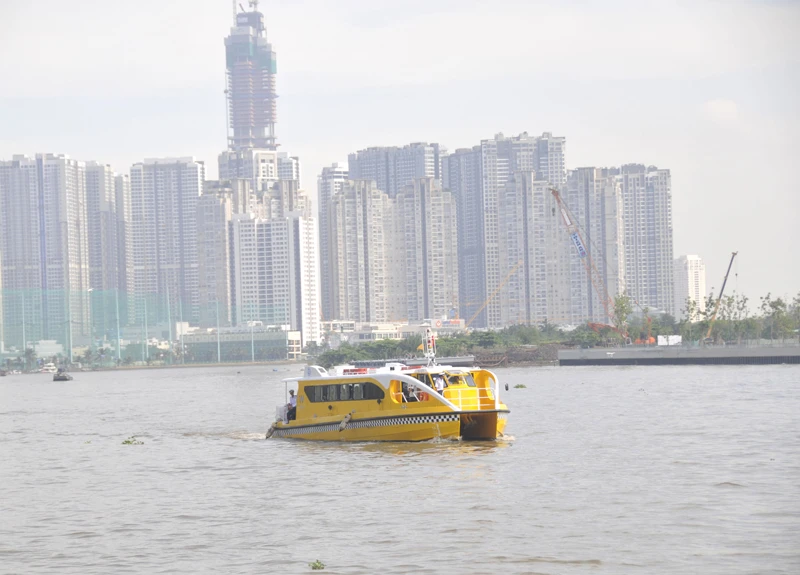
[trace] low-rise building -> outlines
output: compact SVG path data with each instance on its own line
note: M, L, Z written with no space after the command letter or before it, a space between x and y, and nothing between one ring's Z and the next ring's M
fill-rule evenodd
M426 319L419 322L411 323L402 322L384 323L364 323L349 321L333 321L323 322L323 332L326 336L325 341L333 350L343 343L358 344L387 339L396 340L401 340L411 337L423 337L427 329L431 329L436 336L449 336L466 330L464 319Z
M256 327L243 327L230 328L214 329L183 334L183 346L185 350L186 363L220 363L298 360L302 352L301 332L282 329L276 326Z

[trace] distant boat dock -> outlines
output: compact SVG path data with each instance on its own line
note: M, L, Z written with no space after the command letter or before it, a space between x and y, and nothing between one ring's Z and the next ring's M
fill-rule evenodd
M796 343L786 345L752 346L665 346L571 349L558 350L559 366L583 366L658 365L755 365L778 364L800 364L800 345Z

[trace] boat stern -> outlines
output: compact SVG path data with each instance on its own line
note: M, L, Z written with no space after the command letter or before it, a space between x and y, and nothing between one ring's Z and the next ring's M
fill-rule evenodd
M503 436L507 421L508 414L508 410L493 410L491 411L484 411L462 412L460 415L460 434L463 440L494 440Z

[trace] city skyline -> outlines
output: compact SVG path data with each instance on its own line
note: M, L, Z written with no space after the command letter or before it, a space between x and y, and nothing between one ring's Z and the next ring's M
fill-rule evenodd
M341 105L342 89L358 75L352 70L343 75L347 81L328 73L325 77L334 96L310 116L316 121L314 137L309 137L308 124L296 123L299 113L309 112L309 94L302 87L314 78L310 48L299 43L292 33L302 21L315 25L322 16L303 12L304 8L278 2L263 7L270 40L282 57L281 74L277 87L281 105L280 141L300 157L313 178L333 160L341 160L354 151L381 145L400 145L404 142L439 141L451 151L489 136L502 128L513 134L521 130L554 129L571 141L569 168L623 164L632 161L669 166L673 173L675 237L675 253L700 253L706 261L709 287L720 285L729 251L741 250L733 289L752 294L770 292L785 295L792 293L799 280L797 267L780 263L792 260L790 250L780 237L787 232L798 196L788 192L793 186L781 184L779 171L763 168L778 164L778 157L791 157L788 151L797 144L789 137L791 123L765 123L761 132L756 132L754 121L767 101L764 88L754 95L728 79L743 66L747 73L767 80L766 86L777 88L781 82L793 82L797 76L777 78L772 62L792 62L770 42L751 54L742 56L749 44L735 49L723 41L692 61L685 55L657 52L654 43L645 43L642 56L625 58L620 69L611 70L610 76L623 75L621 86L631 77L644 77L661 90L650 107L635 98L636 134L624 124L630 120L620 116L619 109L612 105L610 117L623 120L619 131L589 112L608 102L608 97L594 91L579 103L580 116L591 119L592 131L570 129L576 125L552 97L546 99L550 105L542 107L541 99L531 98L532 107L520 108L514 96L503 109L493 107L491 98L486 101L487 108L496 112L484 118L471 116L469 122L460 121L458 130L453 130L453 114L443 111L442 104L445 99L459 111L476 96L454 98L452 91L460 64L453 67L438 84L429 78L412 79L411 86L433 84L440 89L422 91L438 117L433 122L421 94L408 100L401 114L383 113L386 122L378 127L361 119L374 118L377 104L394 104L397 99L381 92L380 86L393 86L392 79L402 80L409 67L400 65L393 45L374 51L387 57L373 86L368 83L358 101L368 98L375 100L358 115L352 106L343 108L354 129L347 131L325 128L338 115L329 113L332 106ZM54 118L47 107L34 117L27 116L24 125L12 117L2 117L7 128L0 139L0 157L7 159L18 153L34 154L40 152L66 153L72 157L112 164L114 170L121 170L144 157L194 155L209 168L208 178L213 177L214 160L224 140L224 82L218 70L224 68L223 40L232 25L229 4L208 3L188 20L198 26L189 43L203 64L189 63L189 69L196 71L202 88L184 101L187 109L181 112L169 105L154 114L139 86L134 92L133 103L146 105L131 108L134 118L153 118L144 122L158 138L150 141L153 149L144 145L136 128L129 139L124 131L133 127L127 122L110 131L122 130L112 142L89 143L73 128L75 115ZM345 3L336 19L356 33L366 35L383 28L394 38L401 27L444 26L443 15L469 24L466 29L474 31L480 10L474 6L460 7L446 1L417 5L415 15L399 17L398 24L374 21L373 14L360 11L358 3ZM772 36L781 39L798 15L796 7L783 5L759 6L745 1L734 7L722 22L711 29L710 35L724 41L729 30L741 28L748 19L771 24ZM18 114L36 95L36 78L0 89L3 113ZM762 144L750 151L759 170L719 170L720 166L735 162L740 167L746 163L727 141L758 134ZM53 97L64 99L66 110L80 110L94 101L71 82L62 82ZM197 102L210 106L203 122L184 131L197 142L189 146L176 137L175 123L187 113L198 111ZM698 139L664 127L671 115L689 111L703 129ZM672 107L662 98L675 93L677 86L699 77L703 94L687 107L687 100L680 97ZM663 22L656 25L655 35L664 34L669 25L681 26L682 9L661 7ZM136 34L131 35L131 50L146 51L167 41L155 29L145 41L136 43ZM573 49L562 57L543 65L545 74L555 78L551 64L558 62L574 64L586 71ZM29 71L20 69L15 62L4 62L2 70L25 80ZM180 73L168 78L154 62L156 76L168 88L182 77ZM586 7L573 13L579 23L594 14L595 8ZM24 17L26 7L17 7L4 20L12 23ZM711 90L708 78L712 74L722 75L721 90ZM545 3L534 8L551 15L562 13L561 9ZM159 6L166 18L182 8L180 1L174 6ZM642 65L647 54L656 55L656 71ZM604 19L619 13L620 6L615 3L602 12ZM103 93L104 103L115 99L115 90L107 87ZM764 187L771 193L744 194L740 190ZM24 26L11 26L6 38L11 41ZM698 4L697 11L707 14L713 12L713 5ZM507 3L499 3L496 14L507 14L511 9ZM507 71L505 63L490 73L493 78ZM694 157L701 165L686 168L686 157ZM170 18L174 31L188 23ZM44 4L49 14L59 14L58 6ZM98 106L98 118L105 118L110 110ZM408 122L410 111L426 120ZM552 112L552 119L543 124L541 113ZM666 117L656 122L653 105ZM526 13L533 8L516 5L513 9ZM163 140L177 148L160 153L165 145ZM778 110L785 110L788 103L778 99ZM43 34L49 29L45 26L28 34ZM83 153L99 145L102 153ZM306 186L312 195L316 192L307 177ZM687 73L681 78L679 63L685 65ZM45 122L51 129L43 132L38 122ZM322 62L334 57L330 54L319 55ZM597 145L601 134L609 145ZM445 61L453 63L451 54L442 54ZM697 153L699 144L704 144L705 155ZM775 154L775 145L780 144L786 149ZM622 49L616 43L604 52ZM349 48L355 40L346 40L343 48ZM180 98L180 90L165 99ZM74 137L74 145L66 145L67 137ZM572 85L580 76L566 78ZM518 79L511 78L511 86L518 86ZM210 142L215 153L206 153ZM396 115L406 125L398 126ZM331 15L323 7L320 15ZM94 14L83 14L90 22ZM485 30L490 33L491 17ZM636 153L623 152L627 146ZM118 160L130 156L134 161ZM751 221L758 215L761 223ZM201 72L214 67L213 73ZM219 69L210 64L219 61ZM565 98L575 104L575 97ZM596 77L596 71L585 77Z

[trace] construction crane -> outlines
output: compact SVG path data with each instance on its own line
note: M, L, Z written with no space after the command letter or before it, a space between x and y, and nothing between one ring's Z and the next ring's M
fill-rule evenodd
M707 340L710 338L715 320L720 306L721 301L729 274L734 260L738 252L732 252L732 255L724 279L719 295L717 299L713 314L710 320L708 330L704 339Z
M558 205L566 228L577 251L578 255L603 306L607 318L614 318L614 303L609 295L602 277L586 247L577 222L556 188L551 188L550 191ZM626 339L629 337L626 329L612 328Z
M493 299L504 286L517 270L521 267L525 260L520 259L517 263L508 273L492 293L482 304L465 325L465 328L469 326Z
M452 305L451 312L455 312L454 313L453 319L457 319L456 320L460 319L460 317L458 307L457 297L454 293L452 296Z
M586 249L579 225L556 188L551 188L550 190L558 205L565 225L572 241L576 248L580 259L601 302L607 317L611 319L615 318L614 307L614 302L608 293L605 283L591 255ZM647 323L647 340L637 339L637 343L650 344L656 342L652 335L652 319L634 296L633 301L642 311L644 318ZM630 342L630 336L624 326L620 329L608 324L594 324L590 322L588 326L597 332L597 327L606 327L621 335L626 341Z

